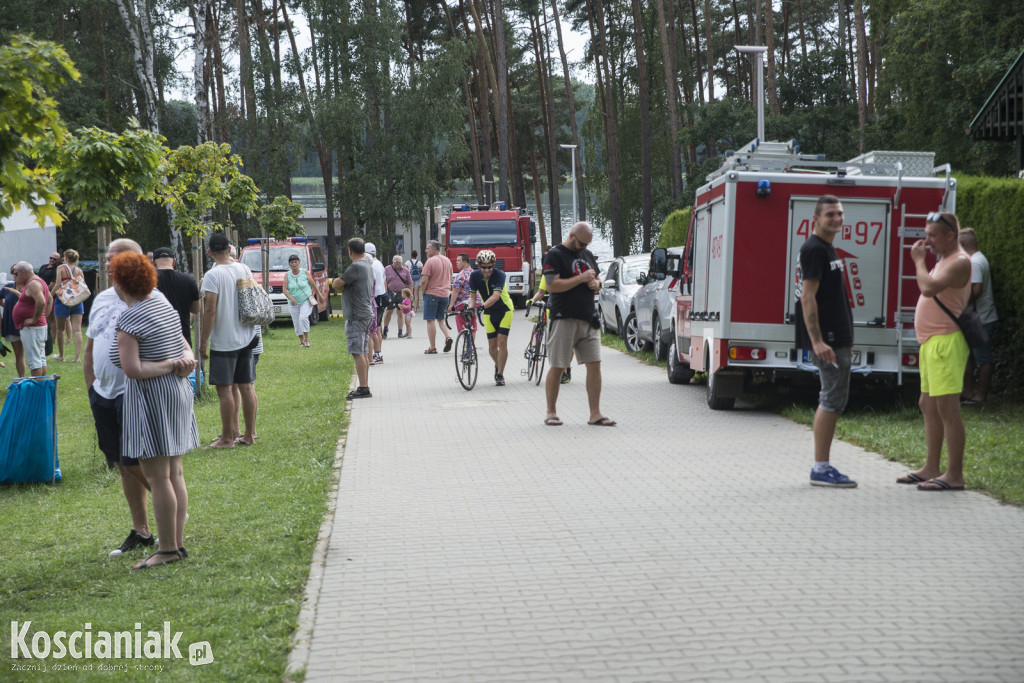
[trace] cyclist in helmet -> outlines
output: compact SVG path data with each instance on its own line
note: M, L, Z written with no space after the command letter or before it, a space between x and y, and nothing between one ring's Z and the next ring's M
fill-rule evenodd
M503 271L496 268L496 258L493 251L485 249L477 253L477 263L478 269L471 274L469 282L470 295L469 306L476 307L478 295L484 308L484 325L488 341L488 350L495 363L495 384L502 387L505 383L503 375L508 356L507 341L513 314L513 306L511 298L507 290L506 275Z

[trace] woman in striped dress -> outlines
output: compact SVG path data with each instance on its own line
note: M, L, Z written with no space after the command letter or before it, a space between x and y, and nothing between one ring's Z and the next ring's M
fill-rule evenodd
M187 512L188 498L180 456L199 446L198 432L193 407L192 389L187 377L197 364L182 333L178 314L166 300L152 296L157 280L155 269L144 255L125 251L110 260L109 273L116 293L130 307L120 315L117 322L117 344L111 351L111 362L123 369L128 379L123 400L122 455L139 459L141 468L150 485L159 539L159 549L144 561L134 565L133 569L142 569L179 560L185 555L183 532Z

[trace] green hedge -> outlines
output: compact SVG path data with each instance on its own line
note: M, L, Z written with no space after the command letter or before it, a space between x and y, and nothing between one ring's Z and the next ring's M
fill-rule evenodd
M675 247L685 245L690 222L691 208L673 211L666 219L660 230L657 245L659 247Z
M995 337L996 368L993 383L998 389L1020 395L1024 381L1024 337L1021 333L1024 320L1024 245L1021 235L1024 219L1024 181L1019 179L957 176L958 186L956 198L956 213L962 227L973 227L978 234L979 248L991 264L995 302L999 317Z

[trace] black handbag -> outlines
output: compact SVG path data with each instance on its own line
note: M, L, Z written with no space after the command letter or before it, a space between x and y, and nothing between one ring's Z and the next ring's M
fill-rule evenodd
M970 307L966 307L959 317L954 315L936 296L934 300L943 311L955 322L962 332L967 343L970 349L977 349L988 343L988 335L975 309Z

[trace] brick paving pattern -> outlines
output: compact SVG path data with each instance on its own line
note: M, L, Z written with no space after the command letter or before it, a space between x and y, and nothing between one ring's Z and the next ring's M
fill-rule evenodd
M353 401L350 431L339 448L340 478L314 561L291 667L311 681L1003 681L1024 682L1024 512L977 493L925 493L893 482L906 468L848 444L836 443L831 461L861 484L856 490L834 490L808 486L812 441L809 429L741 404L734 411L712 412L705 405L703 386L671 386L662 370L604 348L602 409L620 424L612 429L586 426L585 368L574 368L573 383L561 388L559 411L564 427L544 427L544 390L519 375L530 325L519 311L514 319L505 388L492 385L493 365L484 363L476 389L468 393L456 383L452 354L425 355L425 326L417 317L414 339L386 339L383 366L371 368L372 399Z

